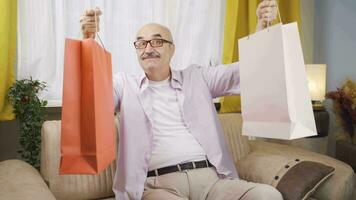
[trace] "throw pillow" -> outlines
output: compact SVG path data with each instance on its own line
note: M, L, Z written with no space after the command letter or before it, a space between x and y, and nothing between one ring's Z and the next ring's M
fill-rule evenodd
M260 183L268 184L273 186L279 190L285 200L301 200L308 199L322 183L326 181L334 172L334 168L318 162L311 161L300 159L302 158L285 156L261 152L253 152L236 162L237 169L241 178L250 181Z
M303 200L309 198L320 185L332 175L335 169L332 167L325 165L321 163L310 161L301 161L289 169L280 179L276 187L282 194L285 200Z

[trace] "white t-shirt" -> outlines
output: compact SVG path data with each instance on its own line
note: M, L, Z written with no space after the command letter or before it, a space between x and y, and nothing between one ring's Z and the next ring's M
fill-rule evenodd
M182 113L179 105L176 91L170 85L170 78L159 82L149 81L148 89L150 90L149 95L151 95L153 105L152 106L152 115L153 141L153 149L149 165L149 170L151 170L186 162L202 160L206 159L206 154L201 146L190 132L183 119Z

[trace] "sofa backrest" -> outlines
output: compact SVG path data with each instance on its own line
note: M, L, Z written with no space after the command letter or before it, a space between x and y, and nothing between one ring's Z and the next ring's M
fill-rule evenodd
M41 174L52 192L57 199L93 199L109 197L115 195L112 191L113 180L116 166L114 161L108 168L98 175L59 175L60 151L60 143L61 121L46 121L42 127L41 160ZM241 127L242 123L241 114L235 113L229 114L219 114L218 116L222 125L225 140L232 155L232 157L235 162L249 153L250 151L247 138L241 135ZM115 118L117 127L119 126L117 118Z
M223 114L218 114L223 130L225 140L232 155L232 159L233 159L235 164L239 159L240 159L250 153L250 149L247 136L242 136L242 118L241 113L225 113Z

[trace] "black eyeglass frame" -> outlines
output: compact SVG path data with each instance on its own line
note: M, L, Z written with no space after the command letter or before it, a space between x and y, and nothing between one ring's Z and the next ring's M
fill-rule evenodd
M173 43L173 42L160 38L153 38L155 39L147 40L138 40L134 42L134 45L136 49L145 49L147 46L149 42L150 44L153 48L159 47L162 47L164 43L174 44ZM151 42L152 41L154 40L158 40L162 41L162 45L158 46L153 46ZM146 42L146 45L142 48L138 48L136 44L138 42L142 42L142 41Z

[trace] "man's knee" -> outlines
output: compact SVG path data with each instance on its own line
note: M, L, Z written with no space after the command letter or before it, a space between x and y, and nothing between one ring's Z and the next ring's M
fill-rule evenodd
M244 200L283 200L283 198L280 192L275 188L269 185L262 184L258 184L246 193L243 199Z

